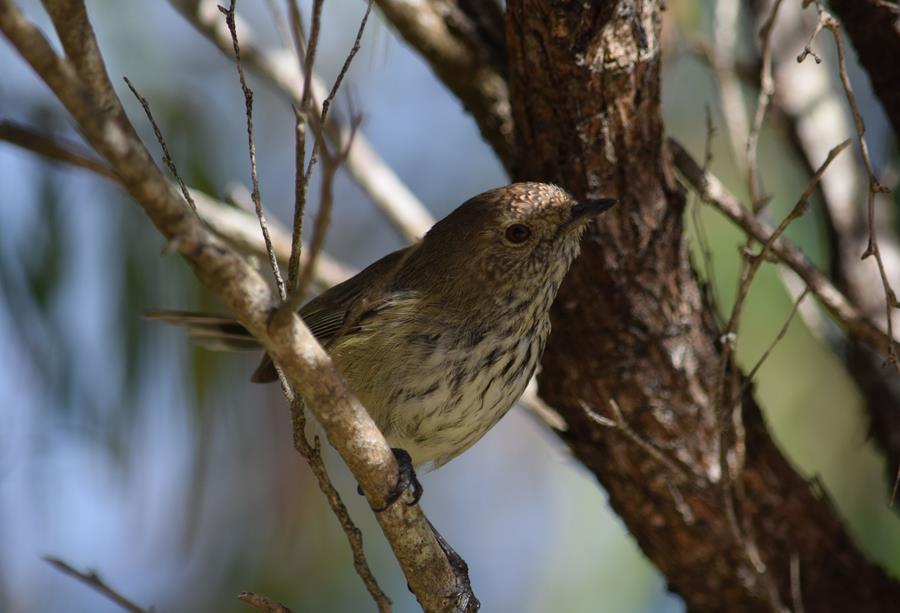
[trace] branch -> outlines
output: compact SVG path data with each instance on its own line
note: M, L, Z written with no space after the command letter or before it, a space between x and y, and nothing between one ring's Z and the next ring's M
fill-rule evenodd
M840 292L822 272L818 270L794 244L782 237L771 243L771 251L806 282L810 290L829 313L848 333L874 347L883 347L888 343L889 337ZM676 141L669 139L668 145L673 153L675 165L687 181L698 193L703 200L720 211L760 243L766 243L773 234L773 229L752 215L724 186L715 176L708 172L704 172L686 150ZM894 339L895 347L898 341Z
M262 208L257 166L252 114L253 102L253 93L247 85L241 61L240 47L237 34L235 19L235 0L231 0L229 8L218 7L223 15L231 37L236 67L245 103L246 126L252 187L251 197L259 223L277 288L282 300L286 298L286 290L278 262L273 250L266 217Z
M188 187L189 192L196 205L197 213L211 230L241 252L259 257L267 257L267 251L256 217L244 210L222 202L201 191ZM0 139L39 154L47 158L67 163L90 171L106 179L117 181L114 173L105 163L96 159L82 145L56 136L43 133L31 127L6 120L0 120ZM356 273L323 252L317 260L315 268L315 279L319 287L328 288L349 278ZM277 220L273 219L268 222L273 248L281 264L287 264L291 246L291 236ZM305 256L301 258L301 265L307 265Z
M796 62L796 58L803 50L800 33L813 27L817 18L793 2L787 5L788 14L776 36L774 73L778 93L773 103L779 112L790 144L801 161L812 172L811 159L820 159L831 142L849 136L853 130L833 81L833 70ZM884 299L871 289L881 283L878 267L860 259L867 246L867 212L858 203L858 195L866 188L864 171L855 160L845 157L835 162L821 181L821 194L825 207L831 254L829 273L835 284L863 314L883 328L885 314ZM820 333L834 348L836 354L842 358L864 397L871 422L870 433L886 454L888 487L894 488L900 466L900 415L895 408L900 405L900 377L894 369L882 368L883 356L853 338L846 339L830 338ZM882 201L878 207L876 225L879 246L890 278L896 283L900 280L900 243L895 229L893 209L889 202ZM898 326L898 314L894 312L894 326Z
M349 150L345 164L346 170L408 241L414 241L424 235L434 222L433 217L384 160L376 152L361 132L357 132L353 138L353 147ZM243 23L238 14L236 18L241 32L242 59L246 66L281 90L298 106L302 103L304 82L293 53L277 54L263 52L254 43L251 29ZM231 56L233 52L229 34L218 17L217 0L170 0L171 4L193 25L224 53ZM339 124L332 114L324 127L324 133L335 149L345 148L353 133L351 126ZM327 92L321 80L312 73L312 98L323 101Z
M847 71L844 48L837 21L825 9L820 0L814 0L818 15L818 21L809 43L798 57L796 61L801 62L811 53L810 46L817 35L823 28L829 30L833 38L838 58L838 72L845 95L852 114L857 135L860 154L868 177L867 211L868 233L868 241L866 249L862 255L863 259L874 256L885 297L884 303L885 321L888 337L893 338L893 309L900 306L890 282L879 244L875 223L875 200L880 193L888 193L889 189L879 184L872 165L865 135L865 125L857 104ZM894 343L887 343L887 360L900 374L900 363Z
M94 155L79 143L58 137L41 134L30 127L7 119L1 119L0 124L0 139L32 151L45 157L63 162L89 170L108 179L115 180L115 176L108 166L101 160L96 159Z
M112 110L97 106L97 92L79 76L72 64L85 64L86 58L69 60L58 57L42 33L24 17L12 0L0 0L0 29L72 115L88 143L108 162L123 186L142 207L156 227L190 263L201 282L218 295L238 321L254 335L278 364L293 388L302 391L303 397L353 474L374 509L383 506L399 476L397 463L384 437L332 365L331 360L299 318L292 314L271 321L269 316L281 302L261 276L196 218L161 172L138 137L115 120L123 112L117 97ZM426 611L470 610L477 605L465 578L456 574L440 547L419 505L410 505L402 498L375 516L388 539L414 593ZM79 37L94 39L87 20L66 27L84 27ZM92 53L91 49L66 49L71 57Z
M289 608L272 600L264 595L252 592L245 591L238 594L238 599L247 604L257 609L266 613L293 613Z
M508 172L512 172L514 131L507 84L503 72L498 69L496 43L493 47L479 35L477 22L472 22L473 10L462 10L455 0L376 0L378 7L405 40L421 53L444 84L456 95L476 121L484 138L490 145ZM483 16L480 21L497 19Z
M145 609L140 607L105 583L96 572L92 571L85 573L77 570L61 559L50 556L44 556L43 559L57 570L72 577L98 592L119 606L123 609L132 613L150 613L152 609Z
M893 127L896 138L900 141L900 64L897 60L900 55L900 27L898 27L898 10L895 2L893 6L882 0L829 0L829 6L838 15L858 53L859 61L868 75L873 87Z

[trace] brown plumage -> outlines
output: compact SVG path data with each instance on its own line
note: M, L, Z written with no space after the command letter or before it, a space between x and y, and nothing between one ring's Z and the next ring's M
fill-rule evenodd
M416 465L429 463L439 467L472 445L498 421L521 395L536 366L550 330L549 309L564 276L579 250L580 237L589 220L615 203L609 199L576 203L564 190L546 183L519 183L485 192L465 202L437 224L416 244L383 257L353 277L319 295L301 308L300 314L393 446L408 451ZM245 349L259 346L239 324L223 317L161 310L149 316L188 326L195 340L218 349ZM270 382L278 377L267 355L252 377L255 382Z

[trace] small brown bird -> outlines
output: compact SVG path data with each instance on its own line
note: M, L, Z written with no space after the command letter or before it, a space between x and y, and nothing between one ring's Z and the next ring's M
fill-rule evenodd
M439 222L418 243L389 254L346 281L322 293L301 308L299 314L329 354L400 458L404 449L416 465L441 466L475 444L510 408L523 392L536 367L550 332L549 310L567 270L579 252L581 236L589 221L616 203L612 198L577 202L560 187L539 183L518 183L483 193L468 200ZM188 326L197 339L218 342L221 348L243 349L260 347L241 325L223 317L159 310L148 316ZM277 372L267 355L251 379L256 382L276 381Z

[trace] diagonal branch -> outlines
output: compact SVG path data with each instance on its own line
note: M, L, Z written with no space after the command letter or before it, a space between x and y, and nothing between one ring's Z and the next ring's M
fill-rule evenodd
M771 251L806 282L810 290L829 313L848 333L874 347L884 347L889 338L885 331L876 325L839 291L823 273L817 269L794 244L782 237L771 243ZM724 186L713 174L704 171L679 143L671 139L667 142L673 153L675 165L687 181L698 193L703 200L724 214L748 234L761 243L765 243L773 236L773 229L750 213ZM894 339L895 347L899 341Z
M243 209L222 202L201 191L188 187L188 191L196 206L198 214L211 230L241 252L258 257L268 257L267 249L261 234L256 216ZM97 159L79 143L69 141L56 136L40 132L31 127L6 120L0 120L0 139L48 158L83 168L109 180L116 181L115 175L105 163ZM317 287L326 289L351 277L356 273L323 252L316 261L315 276ZM273 249L281 264L287 263L291 247L291 235L277 220L271 219L269 225ZM307 258L304 254L301 258L301 265L306 265Z
M280 302L264 279L235 252L203 226L166 179L132 129L125 129L115 120L123 110L115 97L113 110L98 107L92 86L80 78L71 61L58 57L45 37L21 12L11 0L0 0L0 31L47 84L74 119L88 143L108 162L123 186L140 205L157 228L188 261L203 284L219 296L234 316L257 338L279 365L293 388L298 390L347 464L374 509L383 506L399 476L396 461L382 434L332 365L330 359L300 319L293 315L272 320L269 316ZM436 541L434 534L419 506L400 499L376 516L402 567L411 588L426 611L472 610L478 606L465 577L456 573ZM93 37L86 21L67 26L89 28L81 35ZM92 60L102 64L102 57Z
M853 130L834 82L834 70L821 66L797 63L796 58L802 52L801 31L808 32L813 28L817 17L803 11L799 3L789 3L786 8L789 12L776 35L775 53L776 106L791 145L797 156L811 173L813 165L810 160L820 158L831 142L849 136ZM850 157L837 161L822 179L821 190L831 250L828 272L835 284L862 313L883 327L885 314L883 298L871 290L881 282L877 264L859 259L868 246L867 212L857 201L864 188L866 170ZM864 398L871 422L870 433L886 454L888 488L894 488L900 466L900 414L895 408L900 405L900 377L896 370L882 367L884 358L877 352L851 336L847 339L829 339L837 355L843 359ZM894 285L900 281L900 247L893 218L893 207L879 202L876 222L877 240L888 274ZM896 310L893 315L895 329L900 319ZM831 2L833 11L841 3ZM854 4L864 10L865 2ZM851 26L845 21L845 30Z
M476 121L484 139L488 142L508 172L512 171L513 155L513 126L508 89L503 70L499 67L502 56L498 54L499 39L495 35L493 45L478 33L489 23L495 28L496 16L488 17L494 12L484 7L475 9L467 2L468 9L461 8L455 0L375 0L384 16L407 42L421 53L444 84L456 95ZM497 34L502 36L502 29Z
M353 133L352 126L339 123L332 114L324 127L324 133L335 148L344 149L353 134L353 146L349 151L344 165L351 176L408 241L414 241L424 235L434 222L433 217L384 160L379 155L361 132ZM237 14L236 18L241 35L242 58L245 65L283 92L298 106L302 104L304 80L293 53L277 55L263 51L253 43L252 31ZM196 28L229 57L233 52L230 36L218 17L217 0L170 0L171 4ZM328 92L321 80L312 72L312 99L323 100Z
M829 6L840 19L858 53L859 61L865 69L876 93L893 127L896 138L900 141L900 62L896 62L900 54L900 10L895 3L891 4L882 0L829 0Z
M135 604L129 599L108 585L95 571L83 572L76 569L61 559L49 556L44 556L43 559L57 570L62 573L72 577L103 595L123 609L132 613L148 613L152 611L152 607L149 609L145 609Z

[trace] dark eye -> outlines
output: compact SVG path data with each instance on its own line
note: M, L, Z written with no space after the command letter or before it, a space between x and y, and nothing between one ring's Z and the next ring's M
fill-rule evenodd
M506 229L505 236L508 241L514 244L521 244L528 240L531 235L531 231L530 228L522 224L513 224Z

